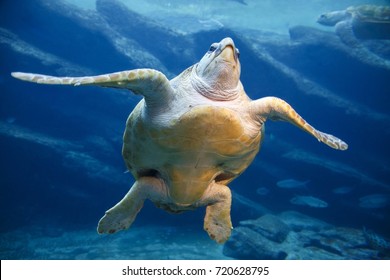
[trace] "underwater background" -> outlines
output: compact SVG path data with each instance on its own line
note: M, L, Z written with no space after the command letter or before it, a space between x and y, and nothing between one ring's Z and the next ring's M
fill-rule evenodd
M322 26L315 21L321 13L363 4L390 5L390 1L316 0L263 0L228 1L88 0L2 0L0 7L0 259L385 259L389 258L390 242L390 112L390 40L366 40L356 47L345 45L331 27ZM286 100L311 124L318 129L341 138L350 145L347 151L332 150L288 123L268 121L262 149L252 164L241 176L229 185L234 194L231 213L234 229L230 240L221 246L210 240L203 228L204 208L176 215L168 214L147 201L130 229L110 236L97 235L96 224L107 210L122 198L134 181L121 158L122 137L127 117L140 99L128 91L90 87L47 86L21 82L11 77L9 72L20 71L62 76L85 76L139 68L155 68L172 78L201 58L211 44L227 36L232 37L241 54L241 80L248 95L253 99L272 95Z

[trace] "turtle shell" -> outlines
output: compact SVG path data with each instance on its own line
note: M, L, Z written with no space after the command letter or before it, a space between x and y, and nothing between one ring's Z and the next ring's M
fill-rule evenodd
M389 23L390 25L390 6L365 5L360 5L362 6L348 8L347 11L351 12L354 16L354 18L355 18L362 22L368 22Z
M347 10L353 15L352 20L352 25L356 38L361 39L365 39L390 40L390 6L363 5L355 8L348 8Z

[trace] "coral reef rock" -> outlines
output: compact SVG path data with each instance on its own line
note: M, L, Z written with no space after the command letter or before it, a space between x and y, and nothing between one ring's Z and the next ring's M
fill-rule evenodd
M336 227L322 221L294 211L287 211L276 215L266 214L255 220L251 220L241 221L239 226L233 230L231 238L226 242L223 252L228 257L239 259L334 259L378 259L378 251L370 247L366 242L363 231L358 229L343 227Z

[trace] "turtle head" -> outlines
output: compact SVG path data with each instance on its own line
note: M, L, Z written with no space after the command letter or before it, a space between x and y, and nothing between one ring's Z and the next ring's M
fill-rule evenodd
M233 40L230 38L225 38L218 43L213 43L198 64L196 64L193 70L195 73L196 79L196 83L202 85L194 85L200 93L212 99L223 100L230 99L237 95L237 88L241 85L240 80L240 74L241 68L239 60L239 51L235 46Z
M335 11L322 14L318 17L317 22L320 24L327 26L333 26L337 24L339 22L348 19L351 15L348 11L344 10L340 11Z

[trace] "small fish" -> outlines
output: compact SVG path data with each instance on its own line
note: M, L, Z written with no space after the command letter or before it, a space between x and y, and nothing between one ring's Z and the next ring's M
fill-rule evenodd
M335 188L331 191L335 194L341 195L349 193L354 189L351 187L343 186L345 187L341 187Z
M256 192L257 194L263 196L267 195L270 191L268 188L264 187L261 187L257 189Z
M290 198L290 203L297 205L307 206L317 208L324 208L328 207L328 203L318 198L311 196L296 196L291 199Z
M389 201L389 197L387 195L381 194L371 194L373 195L368 195L360 198L359 201L359 206L363 208L383 208L387 206Z
M290 189L295 188L306 188L309 181L300 181L293 179L287 179L279 181L275 184L280 188Z

